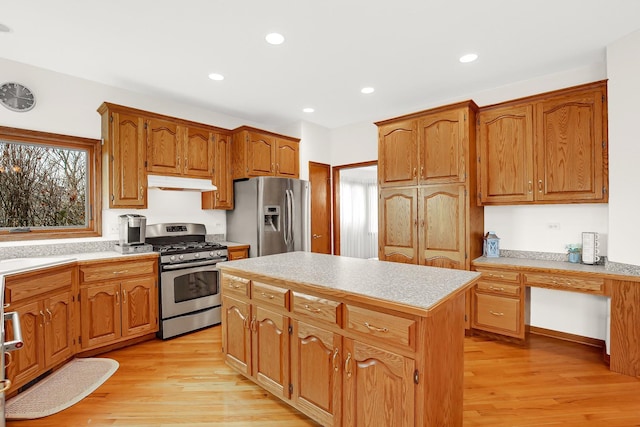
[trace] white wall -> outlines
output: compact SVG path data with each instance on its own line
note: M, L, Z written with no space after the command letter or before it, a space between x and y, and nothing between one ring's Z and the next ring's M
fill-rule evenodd
M499 206L485 208L485 231L494 230L501 239L501 249L543 252L565 253L564 245L570 243L581 243L581 231L596 231L603 234L602 239L601 253L606 255L608 227L608 204L581 204L577 205ZM531 293L531 325L578 335L605 340L607 300L600 297L539 289L533 289ZM515 83L475 93L471 93L459 98L446 99L424 105L422 110L469 99L473 99L480 107L518 98L600 80L606 79L606 64L596 63L591 66ZM332 165L340 165L377 159L377 127L372 123L363 123L332 130ZM415 111L407 111L402 114L408 114Z
M11 127L99 139L101 136L100 117L96 110L105 101L229 129L245 124L273 131L267 126L220 114L207 110L173 102L169 99L156 98L112 87L0 58L0 81L18 81L33 90L36 96L36 107L28 113L16 113L0 107L0 125ZM135 211L148 216L148 223L178 221L183 221L204 223L209 234L224 234L226 230L226 216L224 211L202 210L199 193L150 189L148 195L148 209ZM103 238L112 239L117 237L117 215L135 210L113 210L103 209ZM16 244L11 242L2 242L2 246ZM23 244L45 243L45 242L24 242ZM56 243L50 239L47 243Z
M637 31L607 46L607 60L609 100L608 106L609 118L610 197L609 224L609 257L611 261L640 266L640 252L636 246L640 240L640 230L637 217L640 206L640 193L637 188L640 181L640 140L638 136L638 117L640 117L640 54L640 31Z

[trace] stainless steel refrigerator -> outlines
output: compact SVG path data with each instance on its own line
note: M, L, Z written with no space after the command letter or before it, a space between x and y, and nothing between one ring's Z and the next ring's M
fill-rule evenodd
M234 210L227 212L227 240L235 242L250 244L249 256L254 257L296 251L310 251L311 226L310 211L310 182L302 180L276 177L257 177L242 181L234 181Z

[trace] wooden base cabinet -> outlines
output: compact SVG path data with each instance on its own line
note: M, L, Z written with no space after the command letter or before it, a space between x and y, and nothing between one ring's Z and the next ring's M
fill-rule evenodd
M75 265L41 269L37 271L5 277L6 292L5 290L6 302L10 305L4 310L18 312L24 346L17 351L11 353L11 362L7 368L7 376L12 382L11 392L71 358L75 352L76 342L75 288L77 287L77 270ZM9 321L6 331L8 341L13 338L13 330Z
M223 312L222 329L224 358L228 365L324 426L355 426L388 427L444 425L462 427L462 413L464 314L464 292L426 318L407 313L385 310L373 304L364 306L343 300L332 294L308 290L303 285L274 279L272 285L266 276L231 274L222 271ZM453 376L447 363L457 364L459 371ZM446 332L450 330L460 331L452 335Z
M80 289L81 341L82 352L158 331L157 263L155 258L115 262L107 261L80 265Z

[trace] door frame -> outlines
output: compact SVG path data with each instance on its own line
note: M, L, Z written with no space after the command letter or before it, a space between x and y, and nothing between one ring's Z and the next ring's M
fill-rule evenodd
M370 161L341 165L332 167L333 204L334 207L333 212L333 236L334 240L333 244L334 252L333 250L334 255L340 255L340 195L339 191L340 185L340 171L347 169L358 168L378 165L378 160L374 160Z

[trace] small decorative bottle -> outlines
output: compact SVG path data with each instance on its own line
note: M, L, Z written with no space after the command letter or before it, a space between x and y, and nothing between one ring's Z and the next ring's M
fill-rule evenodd
M500 257L499 240L500 240L497 235L493 231L489 231L483 238L483 256L488 257Z

